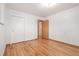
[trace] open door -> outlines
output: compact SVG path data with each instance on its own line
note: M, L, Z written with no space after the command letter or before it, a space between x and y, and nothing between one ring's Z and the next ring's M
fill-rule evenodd
M38 20L38 39L48 39L48 20Z
M42 38L44 39L48 39L48 20L44 20L46 21L43 21L42 26Z

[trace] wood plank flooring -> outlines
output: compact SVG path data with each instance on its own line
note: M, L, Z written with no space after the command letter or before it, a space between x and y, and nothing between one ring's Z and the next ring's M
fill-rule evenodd
M79 56L79 48L74 47L64 44L54 41L49 39L50 40L40 39L35 39L37 40L32 40L23 42L17 43L11 45L7 45L5 50L5 54L3 55L8 56Z

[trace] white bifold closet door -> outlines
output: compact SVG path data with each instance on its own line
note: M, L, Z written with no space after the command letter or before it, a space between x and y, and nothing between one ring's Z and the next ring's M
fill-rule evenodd
M11 32L11 43L13 43L20 42L25 40L25 36L24 27L24 19L19 18L15 17L12 19L11 20L10 26Z
M15 43L24 41L36 39L37 37L37 28L38 30L37 25L37 18L28 16L29 17L23 18L25 17L20 17L13 15L15 16L11 15L13 17L10 17L7 21L8 27L10 34L9 36L11 36L10 39L10 43Z

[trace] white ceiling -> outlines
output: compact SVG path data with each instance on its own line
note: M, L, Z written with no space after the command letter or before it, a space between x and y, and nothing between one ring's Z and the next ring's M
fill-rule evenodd
M51 7L49 7L47 8L42 6L41 3L6 3L6 7L9 8L14 9L14 10L23 12L32 14L37 16L44 17L51 15L64 10L74 7L78 5L79 5L79 3L57 3Z

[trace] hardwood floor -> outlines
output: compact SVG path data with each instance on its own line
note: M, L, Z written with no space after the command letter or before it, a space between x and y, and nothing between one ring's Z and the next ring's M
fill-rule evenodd
M38 40L32 40L18 43L15 43L11 45L7 45L6 47L5 54L3 55L8 56L79 56L79 48L77 48L73 46L68 45L61 43L51 40L39 39L41 40L36 39Z

